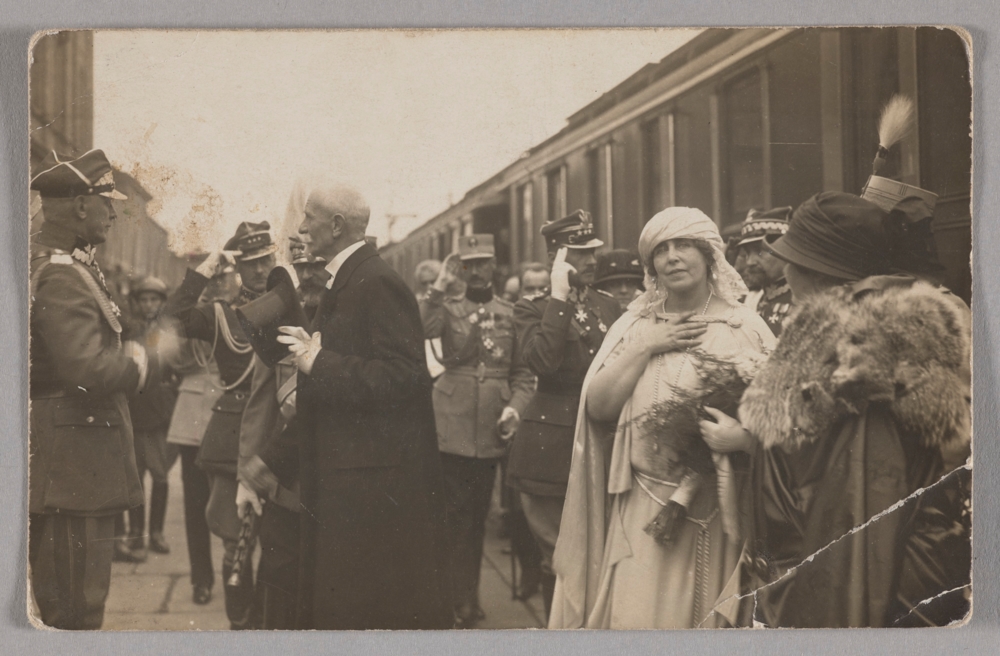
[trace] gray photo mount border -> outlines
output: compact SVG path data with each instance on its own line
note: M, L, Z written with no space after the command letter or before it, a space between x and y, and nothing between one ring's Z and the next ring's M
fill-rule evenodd
M0 400L2 487L8 502L0 506L0 552L7 554L8 567L0 568L0 592L4 653L122 653L128 650L177 654L238 651L245 654L300 653L417 654L565 654L635 652L662 653L807 653L814 654L897 653L995 653L1000 625L1000 558L996 527L1000 525L1000 484L996 399L1000 355L993 347L1000 337L1000 290L989 277L1000 265L1000 233L990 223L1000 201L996 187L985 181L1000 179L1000 150L993 145L1000 123L987 108L1000 107L1000 14L991 0L954 4L920 0L842 0L838 3L764 0L748 4L685 0L668 3L634 0L620 3L512 0L476 5L438 0L417 4L398 1L363 4L340 1L267 2L175 0L168 5L136 7L110 0L72 3L43 0L28 3L0 0L0 176L2 205L0 275L0 333L12 347L3 352L0 362L9 393ZM63 632L34 630L25 615L27 413L23 390L27 390L27 197L27 56L30 39L37 31L67 28L196 28L253 29L532 27L692 27L920 25L953 26L965 30L973 42L973 104L975 120L973 151L973 299L975 408L974 559L974 607L972 620L961 628L912 630L837 630L572 632L504 631L402 633L316 632L269 633Z

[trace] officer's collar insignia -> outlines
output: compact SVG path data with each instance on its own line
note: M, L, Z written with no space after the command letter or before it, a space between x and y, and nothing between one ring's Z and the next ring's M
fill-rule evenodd
M769 301L790 291L789 284L782 279L777 285L765 293L765 299Z
M96 253L96 249L91 245L78 237L71 253L73 258L88 266L93 266L95 261Z

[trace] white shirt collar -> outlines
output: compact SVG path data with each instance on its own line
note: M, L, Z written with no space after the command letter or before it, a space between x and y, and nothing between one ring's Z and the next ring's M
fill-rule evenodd
M349 257L367 242L363 239L349 246L335 256L328 264L325 268L330 274L330 278L326 284L327 289L331 289L333 285L339 270Z

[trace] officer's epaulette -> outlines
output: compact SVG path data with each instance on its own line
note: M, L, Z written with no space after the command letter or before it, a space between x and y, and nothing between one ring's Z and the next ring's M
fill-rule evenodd
M595 288L590 288L594 291L609 298L614 298L614 296L610 293L604 290Z
M526 295L525 294L524 299L532 302L538 300L546 299L549 297L550 293L546 291L541 291L534 294Z
M65 251L56 248L48 247L39 247L35 246L31 253L31 259L32 263L43 261L45 265L52 264L73 265L73 259L71 255Z

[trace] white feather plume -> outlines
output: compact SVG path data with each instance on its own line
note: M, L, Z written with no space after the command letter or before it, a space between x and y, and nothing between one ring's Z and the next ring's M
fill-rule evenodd
M880 118L878 127L879 145L887 150L901 140L913 126L914 112L914 105L912 100L906 96L896 94L888 102L883 109Z

